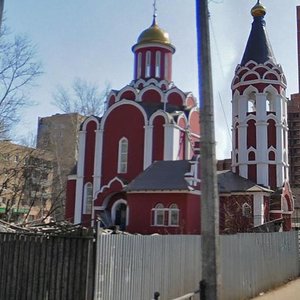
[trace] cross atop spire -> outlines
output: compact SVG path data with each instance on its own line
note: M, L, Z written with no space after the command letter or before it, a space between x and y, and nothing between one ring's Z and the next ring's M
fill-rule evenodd
M153 24L156 24L157 10L156 1L158 0L153 0Z

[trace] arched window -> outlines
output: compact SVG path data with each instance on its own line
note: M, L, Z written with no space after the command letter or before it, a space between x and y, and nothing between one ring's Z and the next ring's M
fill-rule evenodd
M276 138L276 122L272 119L268 119L267 123L268 123L267 131L268 139L268 147L274 146L272 147L276 148L277 139Z
M242 206L242 215L245 217L250 218L252 214L252 210L251 206L247 203L244 203Z
M155 77L159 78L160 76L160 71L161 59L161 55L160 51L156 51L156 55L155 68Z
M129 208L127 205L127 201L123 199L118 199L113 205L111 209L111 218L112 222L114 225L118 225L120 230L126 230L126 226L128 225L129 217Z
M257 111L256 110L256 96L255 92L251 92L248 96L248 111L249 113Z
M93 213L92 212L93 193L93 187L92 183L89 182L85 184L84 197L84 202L85 204L84 209L84 213L89 214Z
M275 102L273 98L274 98L272 94L269 92L267 92L267 106L266 108L268 112L274 112L275 110Z
M235 149L238 149L239 147L238 131L238 129L239 123L236 123L235 128Z
M255 100L249 99L248 102L248 112L255 112L256 110L256 104Z
M142 66L141 68L142 57L142 53L140 53L142 52L138 53L137 69L137 78L140 78L141 76L141 72Z
M248 154L248 160L251 161L255 161L256 157L255 159L255 152L254 151L250 151Z
M127 139L123 137L119 142L119 146L118 161L118 173L127 173L128 155L128 141Z
M252 148L256 149L256 123L254 119L251 119L247 121L247 148L254 147Z
M269 151L268 157L270 161L275 161L275 152L273 151Z
M150 77L151 63L151 53L152 52L148 51L146 53L146 63L145 72L145 76L146 78Z
M169 226L178 226L179 224L179 210L177 205L175 204L171 204L169 208L169 216L168 220L169 222Z
M165 220L165 215L164 217L165 211L163 204L159 203L160 204L157 204L153 210L154 212L154 226L164 226Z
M164 69L164 77L166 80L168 76L169 62L169 58L167 54L165 54Z

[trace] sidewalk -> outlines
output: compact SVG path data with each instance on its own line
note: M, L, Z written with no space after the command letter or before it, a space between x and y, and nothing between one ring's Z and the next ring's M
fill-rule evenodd
M297 279L292 281L276 289L254 298L251 300L299 300L300 298L300 278Z

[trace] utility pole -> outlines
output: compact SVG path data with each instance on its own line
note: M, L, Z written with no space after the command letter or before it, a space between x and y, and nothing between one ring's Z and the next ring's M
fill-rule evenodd
M201 300L220 300L220 267L219 258L220 254L219 239L219 199L217 185L216 163L215 144L212 81L210 49L208 1L206 0L196 0L196 5L198 60L198 76L200 109L200 126L201 130L200 149L200 165L201 187L201 224L202 246L202 280L200 284L201 293L200 294Z
M4 0L0 0L0 31L2 27L3 12L4 8Z

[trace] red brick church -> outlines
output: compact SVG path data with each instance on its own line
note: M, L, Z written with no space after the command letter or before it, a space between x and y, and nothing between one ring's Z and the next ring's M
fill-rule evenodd
M168 33L159 27L155 15L152 25L141 33L132 49L134 56L134 77L130 84L119 90L112 90L108 96L106 110L102 117L90 116L82 123L79 133L79 155L76 173L69 176L67 190L66 219L93 227L97 218L104 227L118 225L121 229L132 233L191 234L200 233L201 181L198 164L201 159L199 152L200 129L199 124L199 111L195 97L189 92L182 91L172 80L172 61L175 49L170 40ZM288 231L291 227L291 214L293 210L293 201L288 182L287 123L287 100L285 95L286 81L281 66L276 63L265 29L265 9L259 2L251 11L253 18L252 28L241 63L236 68L232 84L232 170L218 172L218 180L220 203L220 232L237 232L248 231L275 220L281 222L283 229Z

